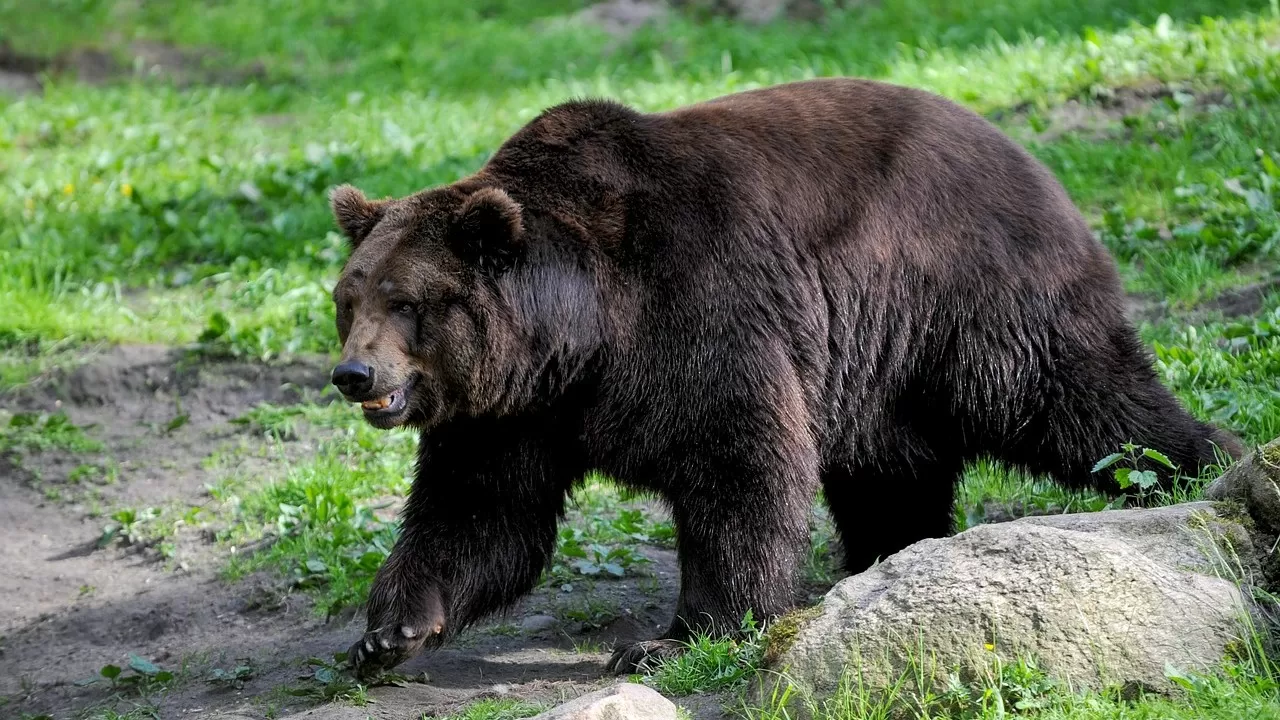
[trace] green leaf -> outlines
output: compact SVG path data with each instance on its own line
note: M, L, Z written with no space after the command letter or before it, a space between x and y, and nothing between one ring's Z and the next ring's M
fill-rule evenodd
M1091 472L1096 473L1116 463L1124 457L1124 453L1113 453L1098 461L1093 467Z
M1170 663L1166 662L1164 670L1165 677L1172 682L1182 687L1187 690L1194 690L1196 685L1193 679Z
M139 673L148 676L154 676L161 672L160 668L149 661L134 654L130 654L129 658L129 667Z
M100 549L108 546L117 535L120 528L114 525L108 525L103 531L96 543L96 547Z
M614 563L604 563L601 567L607 572L615 576L620 577L624 576L625 572L623 567Z
M102 676L108 679L115 679L121 674L122 670L120 667L110 664L109 664L101 668L100 673Z
M180 414L167 423L165 427L166 432L171 432L183 426L189 421L189 414Z
M1121 489L1126 489L1131 486L1134 482L1129 478L1133 471L1131 468L1121 468L1116 470L1114 476L1118 484Z
M1170 469L1175 469L1175 465L1170 461L1168 457L1159 451L1148 448L1144 448L1143 455L1148 458L1152 459Z
M305 562L306 569L310 572L318 574L327 572L328 569L326 564L321 561L312 559Z
M1280 179L1280 167L1268 154L1264 153L1261 156L1262 165L1267 174L1275 178Z
M206 328L198 338L198 342L205 343L221 338L227 334L230 329L230 322L226 315L220 311L216 311L210 317Z
M1134 470L1129 476L1131 483L1137 484L1141 489L1146 490L1156 486L1158 482L1158 477L1154 471L1138 471Z
M560 549L561 554L567 557L574 558L587 558L587 553L576 541L568 541Z
M330 668L321 666L316 668L313 674L314 679L324 684L332 684L337 678L337 673Z

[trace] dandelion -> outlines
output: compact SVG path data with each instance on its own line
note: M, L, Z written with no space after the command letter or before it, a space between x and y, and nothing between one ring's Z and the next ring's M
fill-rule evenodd
M124 183L120 190L123 196L127 198L132 197L133 193L133 189L130 183Z
M992 643L986 643L985 645L984 643L984 648L988 651L994 651L995 647L996 646Z
M73 194L75 190L75 186L71 183L68 183L63 186L62 190L64 194L69 195Z

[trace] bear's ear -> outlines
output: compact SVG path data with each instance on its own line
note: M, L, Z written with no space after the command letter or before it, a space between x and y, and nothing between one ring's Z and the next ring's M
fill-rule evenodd
M386 201L369 201L362 192L353 186L344 184L334 189L330 197L332 209L339 228L350 241L353 249L363 241L382 218L385 210Z
M509 268L519 256L523 248L522 207L500 188L482 188L469 196L464 202L454 219L449 231L449 239L459 256L487 272L498 274Z

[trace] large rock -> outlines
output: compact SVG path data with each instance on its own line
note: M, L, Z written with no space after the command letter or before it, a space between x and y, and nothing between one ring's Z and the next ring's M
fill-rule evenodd
M976 527L952 537L918 542L869 570L841 581L830 591L812 618L801 622L788 646L771 648L772 665L803 693L821 698L833 692L846 671L860 672L863 690L883 689L905 677L923 677L939 691L948 671L982 672L996 655L1005 660L1031 656L1048 675L1079 689L1115 685L1159 691L1170 688L1166 665L1185 671L1207 671L1219 666L1230 646L1240 638L1246 605L1235 581L1218 575L1229 566L1220 560L1237 552L1247 565L1252 553L1249 536L1241 526L1218 516L1212 503L1193 503L1165 508L1039 517Z
M536 716L533 720L677 720L677 708L672 702L646 686L628 683L623 683L581 697Z

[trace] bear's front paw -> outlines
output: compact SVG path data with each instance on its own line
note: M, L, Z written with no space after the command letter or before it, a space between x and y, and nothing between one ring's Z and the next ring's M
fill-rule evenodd
M352 646L348 653L348 661L356 676L362 679L396 666L417 654L429 641L439 638L445 629L444 610L433 592L423 610L416 613L398 612L393 608L375 614L371 612L368 627L363 637Z
M663 661L678 656L686 650L686 645L678 640L668 639L657 639L624 644L616 648L606 667L606 671L616 674L641 673L652 673Z

